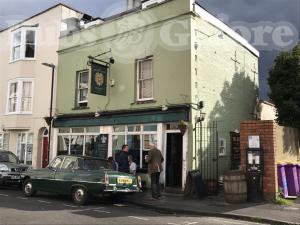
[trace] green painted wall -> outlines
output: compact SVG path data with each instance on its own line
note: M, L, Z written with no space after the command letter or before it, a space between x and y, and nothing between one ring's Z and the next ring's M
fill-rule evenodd
M58 112L63 114L68 113L94 112L97 110L111 110L135 108L141 108L159 106L165 104L178 104L190 102L191 79L190 52L190 30L191 15L188 12L188 1L169 1L159 7L151 8L147 10L125 16L85 30L63 38L61 38L59 56L57 99L57 106ZM88 105L89 109L81 110L73 110L75 102L76 71L78 71L91 68L87 64L87 57L90 55L97 55L110 49L111 52L103 57L114 57L116 63L111 66L109 79L115 80L115 87L108 87L108 96L103 96L88 93ZM155 103L139 104L135 104L135 89L136 71L135 60L151 55L153 55L154 97ZM170 45L170 40L175 43L174 45ZM171 19L176 15L176 19ZM175 44L180 41L180 45Z
M226 138L226 145L227 155L219 158L219 171L222 173L230 168L231 153L230 150L230 131L239 130L239 124L241 120L249 119L253 118L255 100L258 93L258 75L254 74L252 70L258 71L258 58L245 48L227 35L205 21L195 16L192 21L192 37L192 41L197 47L193 46L191 53L192 81L191 80L192 92L191 94L193 102L204 101L205 105L203 111L206 115L204 125L210 124L217 121L218 133L218 138ZM231 59L235 59L235 52L239 63L235 69L235 62ZM192 119L200 112L192 111Z

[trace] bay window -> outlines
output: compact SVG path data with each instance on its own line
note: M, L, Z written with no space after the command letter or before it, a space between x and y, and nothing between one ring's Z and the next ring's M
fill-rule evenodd
M19 80L14 80L9 82L8 85L8 91L7 108L7 112L8 114L15 113L23 113L27 114L28 113L32 113L32 103L33 85L33 81L30 79L17 79Z
M36 29L32 27L31 28L25 27L24 27L17 30L12 33L12 40L11 57L11 61L15 61L21 59L34 59L35 57L36 37Z

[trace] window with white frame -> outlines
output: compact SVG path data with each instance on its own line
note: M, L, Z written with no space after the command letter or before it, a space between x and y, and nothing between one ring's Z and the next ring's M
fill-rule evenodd
M151 58L146 58L148 59L137 60L137 97L139 101L148 100L152 100L153 98L153 59Z
M86 71L81 71L77 72L77 106L79 107L83 107L87 106L88 102L88 97L87 99L88 91L88 82L89 74L88 70Z
M36 35L36 29L34 28L24 27L17 30L12 33L12 42L11 57L11 61L13 61L21 59L31 59L35 58Z
M108 151L106 151L104 142L108 144L107 134L100 134L100 127L89 127L85 128L60 128L58 133L57 142L57 155L80 155L93 156L103 158L107 158Z
M8 114L19 113L23 114L22 113L26 114L28 113L32 113L32 104L33 84L33 80L31 79L20 79L18 80L10 81L8 84L8 93L7 112Z
M3 150L8 150L9 146L9 133L0 133L0 151Z
M32 158L33 140L33 134L28 132L23 132L18 134L17 147L17 155L21 163L23 163L27 165L32 165Z
M139 169L147 170L147 165L145 161L145 155L148 155L149 148L149 144L152 143L157 144L157 124L145 124L141 125L115 126L113 128L113 134L112 138L113 138L112 142L113 146L112 145L113 155L114 155L121 150L123 144L127 144L129 148L129 154L132 155L134 161L137 165Z

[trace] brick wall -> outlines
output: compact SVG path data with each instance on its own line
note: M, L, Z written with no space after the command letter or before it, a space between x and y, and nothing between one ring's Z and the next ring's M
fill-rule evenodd
M263 187L264 199L273 199L276 197L277 187L277 180L276 157L276 126L277 126L275 122L270 120L262 121L250 120L252 121L242 121L240 124L240 139L241 161L241 167L245 172L246 166L246 150L248 147L248 136L256 135L260 136L260 145L264 152L264 168Z

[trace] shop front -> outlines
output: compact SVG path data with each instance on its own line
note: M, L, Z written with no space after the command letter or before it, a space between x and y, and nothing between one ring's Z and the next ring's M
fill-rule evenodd
M92 156L106 158L110 156L114 157L117 152L121 150L123 144L129 145L129 153L132 157L138 168L137 172L143 177L147 185L149 185L149 178L147 175L147 165L144 159L149 150L149 143L155 143L162 152L165 159L164 166L164 170L161 177L161 182L165 187L179 188L183 188L186 171L186 157L188 149L188 130L183 136L178 128L178 122L182 120L189 121L189 109L186 107L177 107L166 112L157 109L153 110L128 112L110 113L103 113L100 117L96 118L92 115L76 116L65 116L57 118L54 122L55 131L53 147L51 154L51 158L62 154Z

